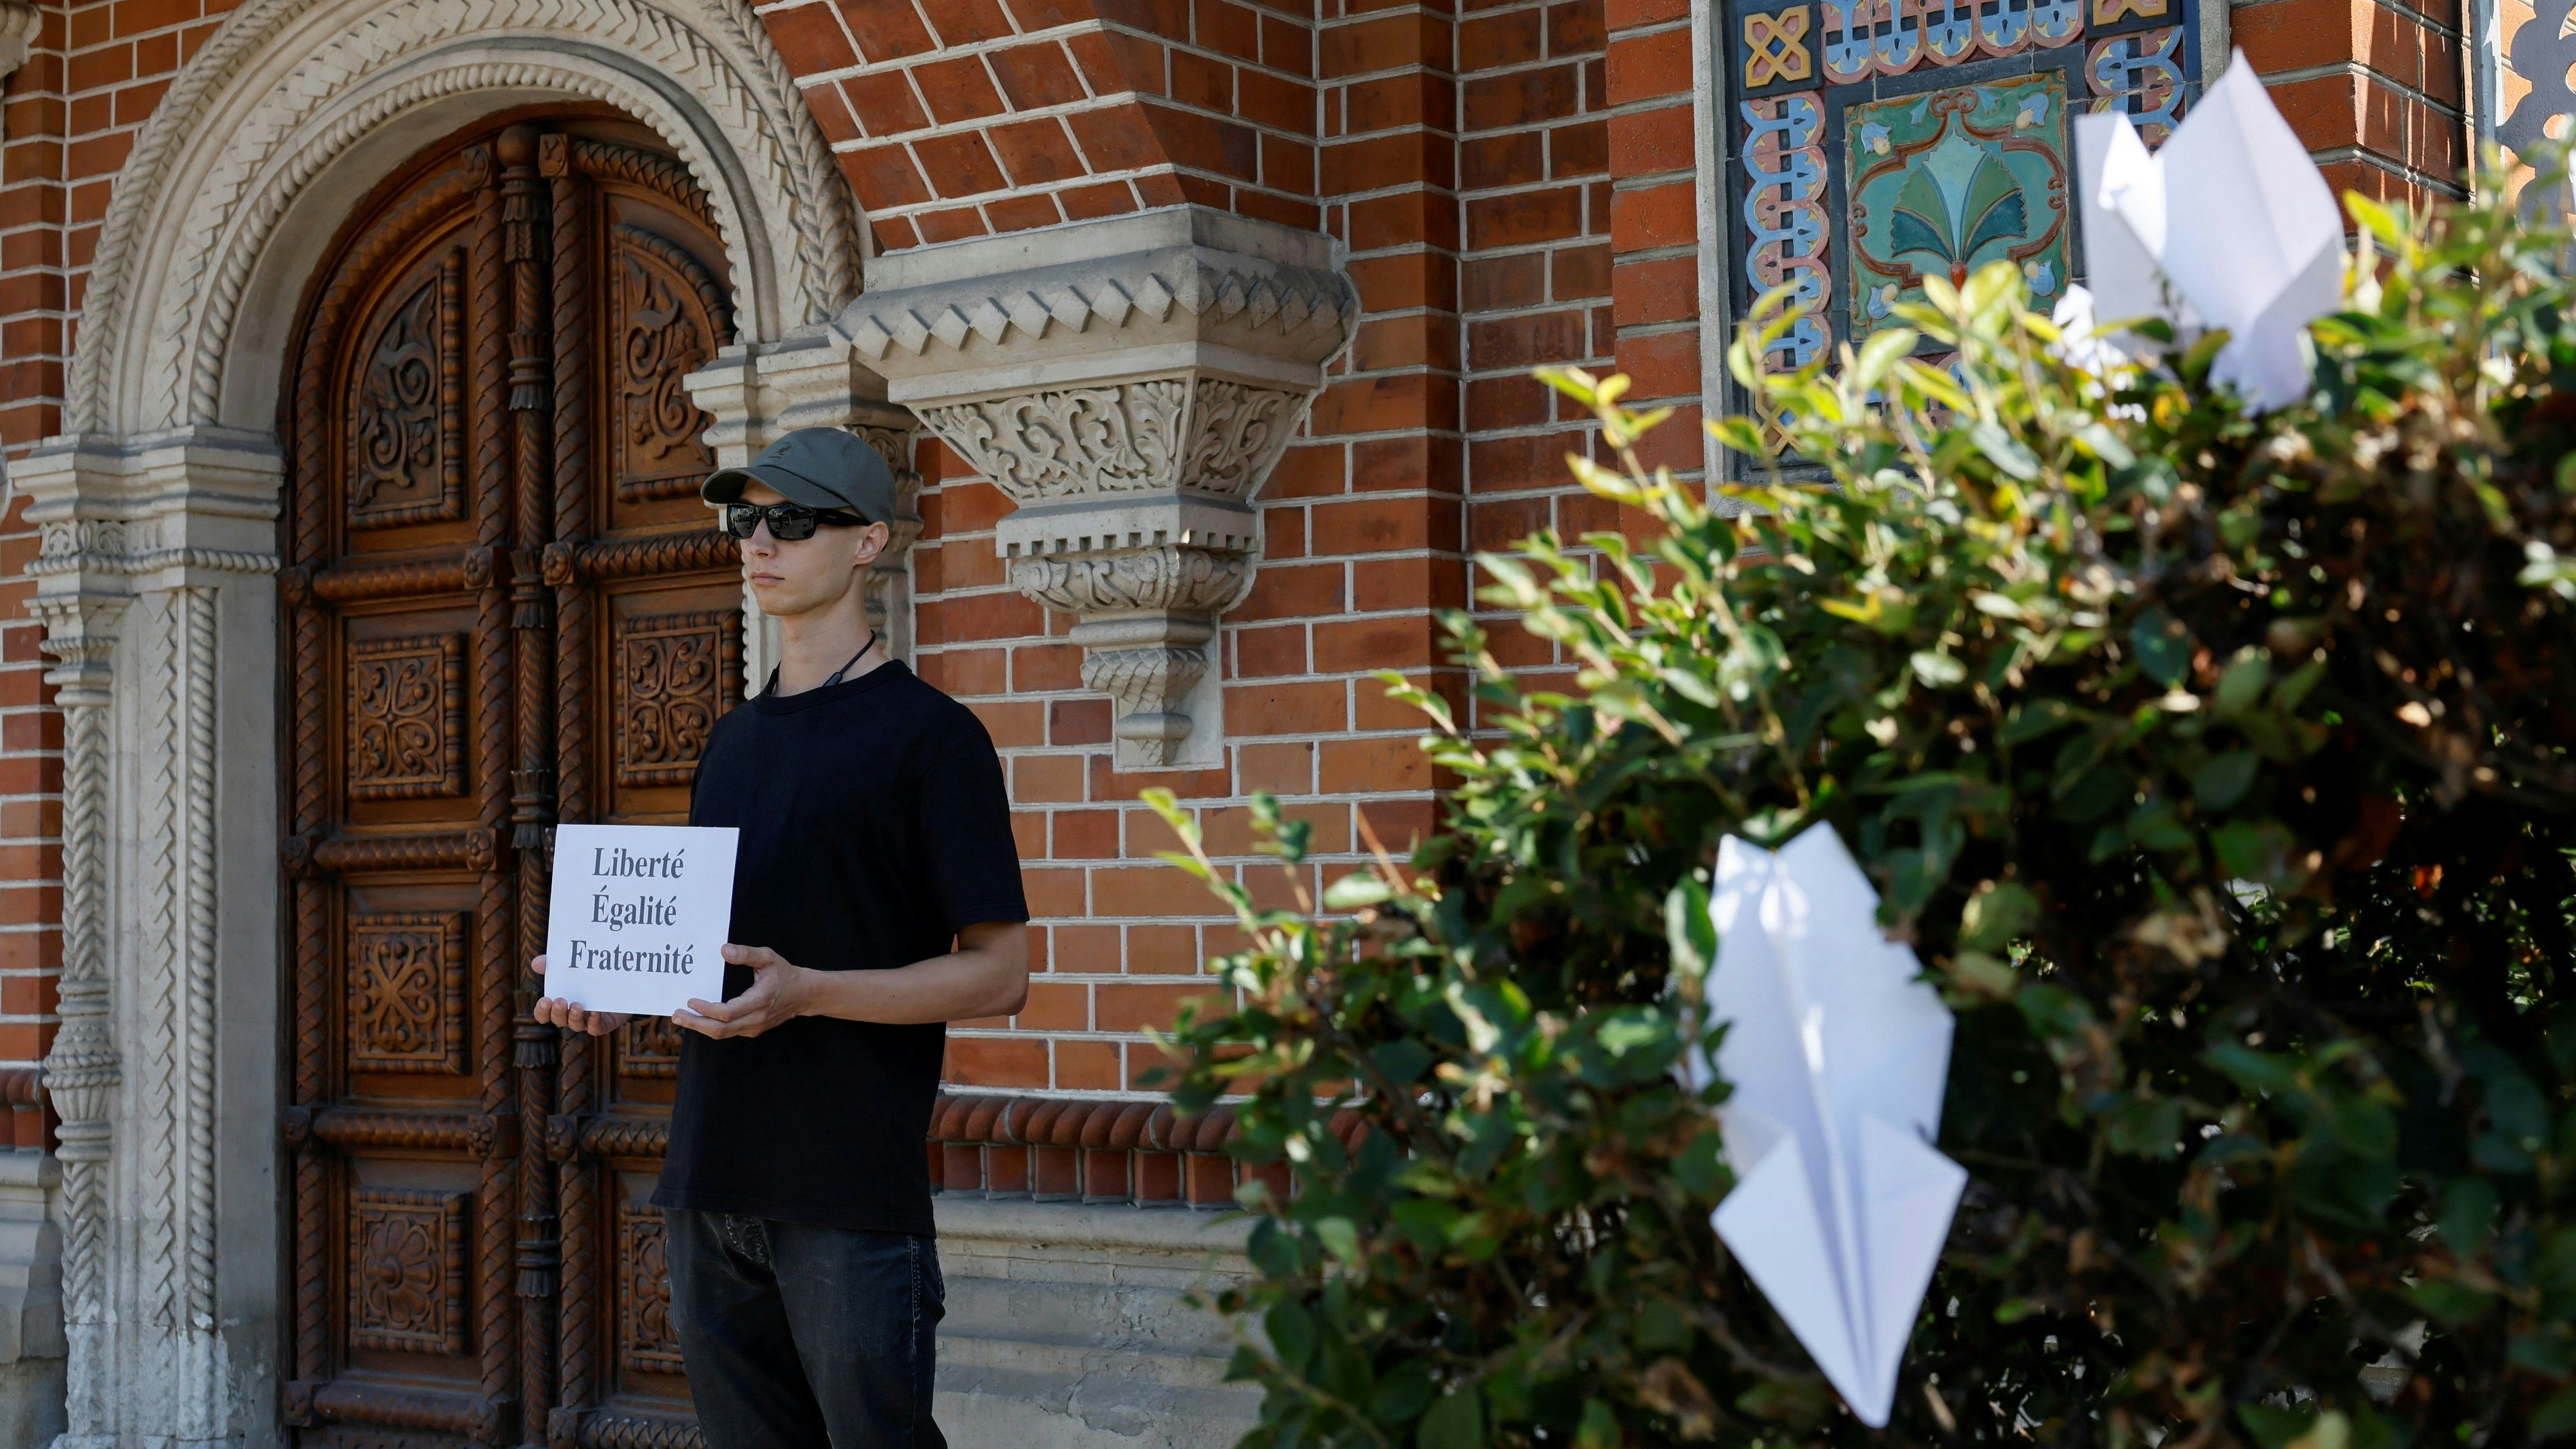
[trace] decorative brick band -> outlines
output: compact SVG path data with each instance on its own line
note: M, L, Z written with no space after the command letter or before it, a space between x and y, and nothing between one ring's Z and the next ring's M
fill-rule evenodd
M1220 1209L1234 1206L1237 1182L1259 1177L1282 1197L1294 1187L1284 1164L1240 1169L1222 1148L1239 1130L1230 1105L1194 1118L1179 1117L1167 1101L1073 1099L982 1093L943 1095L934 1108L929 1136L929 1164L934 1187L943 1192L980 1193L988 1197ZM1356 1112L1346 1108L1331 1118L1331 1129L1353 1148L1363 1125Z

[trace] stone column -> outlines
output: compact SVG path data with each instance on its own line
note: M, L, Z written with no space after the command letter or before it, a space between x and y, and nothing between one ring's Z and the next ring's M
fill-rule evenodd
M868 597L869 621L884 637L891 655L910 661L914 640L908 551L923 529L916 505L921 476L913 465L914 420L910 411L885 401L885 384L830 337L814 334L765 345L732 345L683 381L695 403L716 420L703 436L722 466L740 466L785 432L816 426L841 428L859 435L886 460L897 482L898 500L891 541L872 569ZM774 628L745 589L745 676L755 686L766 678L776 659Z
M63 1023L45 1065L46 1087L62 1119L63 1278L69 1360L66 1447L235 1443L246 1425L245 1405L266 1401L275 1339L275 822L273 818L274 538L280 459L267 439L198 427L134 442L80 437L50 439L11 470L41 534L35 605L65 720Z
M1084 683L1116 700L1115 749L1120 769L1202 767L1222 761L1222 717L1215 645L1219 616L1249 592L1261 548L1253 496L1278 460L1356 323L1357 301L1324 235L1187 206L895 254L871 264L871 289L844 311L834 330L921 421L1020 506L997 526L997 546L1024 595L1078 618L1070 636L1085 648Z

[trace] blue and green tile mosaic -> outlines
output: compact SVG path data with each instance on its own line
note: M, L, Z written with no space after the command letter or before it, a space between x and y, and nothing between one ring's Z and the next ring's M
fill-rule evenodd
M1888 325L1893 306L1920 296L1924 276L1960 277L1994 259L2016 262L2042 306L2081 278L2081 241L2073 188L2070 112L2119 110L2129 115L2151 145L2161 142L2199 91L2197 0L1722 0L1732 113L1725 118L1727 167L1738 225L1733 282L1737 317L1748 317L1757 297L1784 284L1811 312L1773 347L1772 366L1796 366Z

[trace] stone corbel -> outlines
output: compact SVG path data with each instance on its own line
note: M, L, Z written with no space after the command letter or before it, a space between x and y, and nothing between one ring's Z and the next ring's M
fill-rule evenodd
M910 412L885 400L885 384L834 338L813 334L764 345L732 345L682 381L697 405L715 420L702 436L722 466L740 466L785 432L816 426L843 428L860 436L886 460L898 484L897 515L891 526L891 542L870 571L868 614L895 657L911 659L914 639L908 552L923 528L917 505L920 477L913 464L914 419ZM774 630L745 590L746 675L763 681L776 660Z
M43 15L37 6L24 0L0 0L0 81L5 81L7 77L25 64L40 32Z
M1221 764L1223 729L1215 642L1219 617L1249 592L1261 549L1252 498L1284 451L1357 320L1356 298L1324 235L1187 206L895 254L872 263L871 287L838 318L833 329L920 420L1019 506L995 528L1012 583L1034 601L1076 617L1070 637L1085 648L1084 683L1116 700L1115 751L1122 770Z

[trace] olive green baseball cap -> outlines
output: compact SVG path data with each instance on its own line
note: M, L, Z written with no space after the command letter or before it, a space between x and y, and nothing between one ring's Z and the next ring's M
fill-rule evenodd
M790 501L810 508L847 510L872 523L891 523L896 511L896 484L890 468L876 450L852 434L834 427L810 427L786 433L743 467L720 469L708 476L701 488L702 499L718 507L738 501L748 483L758 481Z

